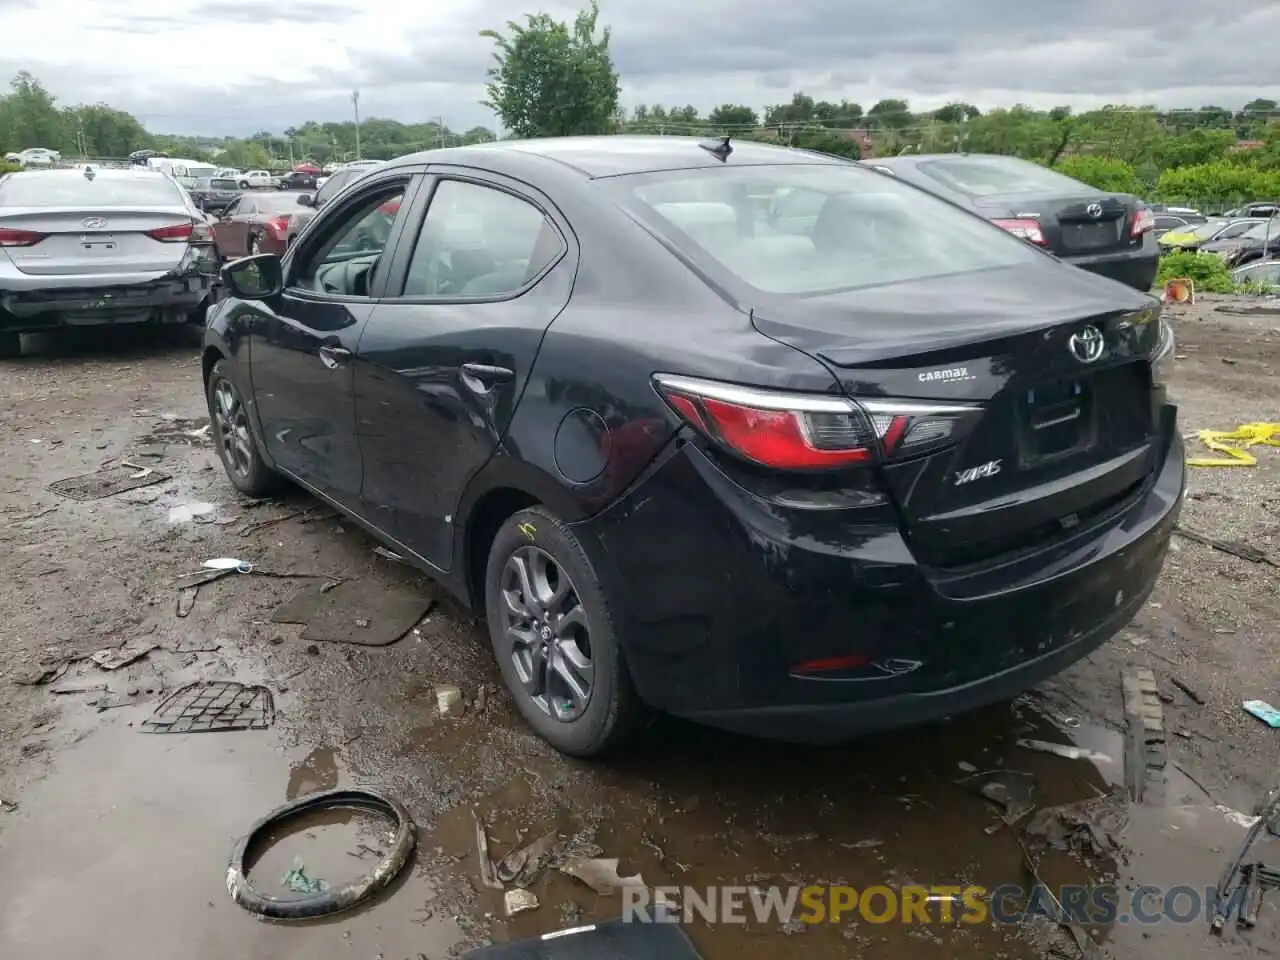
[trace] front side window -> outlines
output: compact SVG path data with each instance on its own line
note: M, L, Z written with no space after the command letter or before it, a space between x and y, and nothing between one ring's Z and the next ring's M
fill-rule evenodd
M342 189L350 179L350 174L340 172L331 177L318 191L315 196L315 200L318 205L328 202L334 196Z
M499 189L465 181L442 180L435 190L410 263L404 290L404 296L481 298L508 295L520 291L539 276L564 250L563 239L552 221L531 202Z
M728 285L742 284L765 294L803 296L1034 263L1044 256L1024 242L926 192L861 166L789 164L676 171L609 178L598 182L695 262L720 274Z
M404 183L395 183L366 195L360 203L344 212L339 218L340 222L323 226L317 238L318 244L304 254L293 280L293 285L320 292L348 296L368 296L372 278L390 236L390 232L405 192Z

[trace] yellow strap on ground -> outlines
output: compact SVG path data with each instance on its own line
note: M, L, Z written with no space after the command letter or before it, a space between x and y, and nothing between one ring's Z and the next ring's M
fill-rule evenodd
M1244 424L1231 431L1202 430L1198 432L1199 439L1208 449L1225 455L1218 458L1187 458L1186 465L1196 467L1228 467L1257 466L1258 460L1246 448L1258 445L1280 447L1280 423L1270 422Z

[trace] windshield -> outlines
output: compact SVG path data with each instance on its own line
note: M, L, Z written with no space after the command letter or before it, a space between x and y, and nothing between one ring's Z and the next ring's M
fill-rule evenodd
M1193 236L1200 239L1206 239L1225 229L1229 225L1229 221L1218 220L1187 227L1175 227L1173 232Z
M920 162L917 168L924 174L971 197L981 197L1012 194L1053 192L1071 196L1097 191L1078 181L1036 164L1013 157L958 155L954 157Z
M42 173L14 174L5 179L0 187L0 206L53 207L76 206L99 207L124 206L166 206L185 205L178 187L165 177L150 175L120 177L98 176L90 180L80 173L63 175L56 170Z
M860 166L799 164L673 171L618 177L602 181L606 189L623 191L622 200L692 260L705 267L716 267L763 293L803 296L1027 264L1043 255L1002 230L920 190Z

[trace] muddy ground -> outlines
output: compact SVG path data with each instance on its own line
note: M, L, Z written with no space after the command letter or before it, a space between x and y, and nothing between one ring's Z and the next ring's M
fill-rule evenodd
M1240 710L1244 699L1279 701L1280 569L1178 538L1154 597L1134 625L1101 651L1028 697L922 729L822 750L753 741L670 721L659 722L632 754L603 766L565 760L527 733L502 694L482 627L443 600L403 641L381 648L302 641L299 627L271 623L272 610L310 581L236 573L180 597L174 581L212 557L243 557L267 573L312 575L431 589L414 571L374 554L370 538L300 496L248 506L225 481L206 436L196 348L186 344L101 334L0 365L0 929L0 956L215 960L225 957L428 960L618 914L619 904L552 870L534 884L539 909L505 920L501 894L479 884L472 810L479 812L499 856L552 829L576 849L621 858L621 875L640 873L649 885L1028 883L1018 831L1004 827L965 771L1007 768L1032 774L1038 806L1095 798L1123 780L1121 673L1146 665L1160 685L1171 766L1167 805L1123 808L1129 827L1115 832L1125 852L1084 860L1051 852L1039 865L1048 883L1116 878L1123 884L1212 885L1244 831L1213 804L1247 812L1279 774L1280 734ZM287 799L327 786L371 784L404 801L420 828L413 868L372 907L326 922L287 926L260 923L229 901L223 882L231 846L257 818ZM1079 953L1053 926L873 924L858 918L800 929L770 921L686 927L704 958L1036 957L1055 949ZM1213 300L1177 311L1178 355L1171 374L1185 434L1280 418L1280 314L1223 314ZM1244 542L1280 560L1280 450L1259 447L1256 468L1194 468L1182 522L1209 537ZM214 734L145 733L143 723L166 696L195 679L264 684L275 698L271 729ZM357 875L386 841L377 825L327 815L267 851L250 876L272 894L298 854L310 876L339 881ZM1095 926L1091 938L1106 955L1140 958L1247 954L1273 937L1274 907L1268 902L1260 931L1211 940L1204 922ZM165 472L170 480L82 503L50 492L52 482L107 467ZM1111 759L1069 760L1016 746L1022 737L1082 745ZM137 662L109 671L84 658L99 650L151 648ZM458 685L468 704L461 717L439 714L438 684ZM170 510L197 501L217 506L194 521L170 522Z

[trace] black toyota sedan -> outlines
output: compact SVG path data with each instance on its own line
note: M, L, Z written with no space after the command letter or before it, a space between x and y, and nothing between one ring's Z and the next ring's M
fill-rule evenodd
M941 154L867 159L861 163L909 182L980 215L1017 236L1056 255L1075 266L1110 277L1145 293L1151 289L1158 267L1159 247L1155 233L1155 214L1136 196L1105 192L1040 165L1011 156L971 154Z
M232 484L256 496L286 478L333 505L487 617L493 649L512 698L530 725L562 752L589 757L621 744L653 709L766 736L823 742L954 713L1017 694L1086 655L1120 630L1143 604L1160 571L1184 490L1183 452L1162 375L1173 341L1156 300L1068 265L932 194L852 163L776 146L667 137L612 137L512 141L439 150L394 160L353 183L316 215L286 254L249 256L224 268L228 297L210 312L202 370L218 448ZM370 247L366 221L395 209L390 230Z

